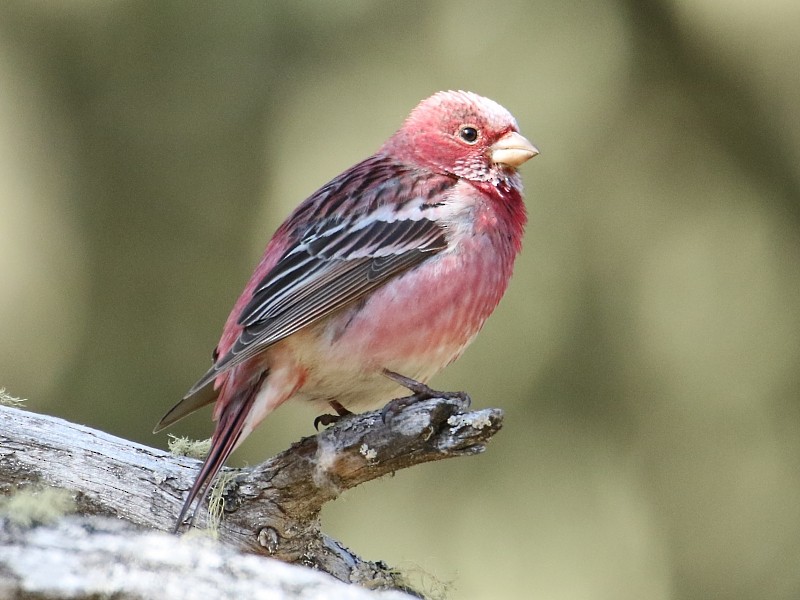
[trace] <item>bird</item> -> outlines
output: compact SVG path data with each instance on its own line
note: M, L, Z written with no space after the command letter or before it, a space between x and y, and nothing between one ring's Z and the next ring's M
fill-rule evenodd
M527 217L518 167L540 152L521 132L514 117L497 102L470 91L441 91L418 103L397 131L374 154L343 172L299 204L272 236L254 272L227 318L210 368L156 426L155 433L211 402L215 424L210 449L178 516L175 532L180 530L193 504L201 505L216 475L234 450L274 409L290 400L332 409L338 414L319 417L325 425L341 416L382 406L401 396L405 388L425 392L429 379L460 356L498 304L507 287L521 245Z

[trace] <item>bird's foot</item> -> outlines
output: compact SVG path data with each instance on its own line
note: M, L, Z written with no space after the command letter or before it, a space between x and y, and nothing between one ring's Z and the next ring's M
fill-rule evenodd
M337 423L341 419L352 415L353 413L344 407L342 404L335 400L330 400L329 403L331 407L335 410L337 414L326 414L320 415L315 418L313 423L316 431L319 431L320 424L324 427Z
M466 392L446 392L434 390L428 386L415 380L384 368L383 373L387 378L392 380L411 391L412 395L395 399L387 403L381 411L381 416L384 423L389 419L407 407L417 402L434 398L440 398L458 401L461 410L467 410L471 403L471 399Z

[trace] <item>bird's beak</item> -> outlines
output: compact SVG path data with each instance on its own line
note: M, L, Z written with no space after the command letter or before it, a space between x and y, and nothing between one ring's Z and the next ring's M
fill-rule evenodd
M493 163L502 164L515 168L539 154L538 150L533 144L520 134L512 131L506 134L490 147L490 158Z

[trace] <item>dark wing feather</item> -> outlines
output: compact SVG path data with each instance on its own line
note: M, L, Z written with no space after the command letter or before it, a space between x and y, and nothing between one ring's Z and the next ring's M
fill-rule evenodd
M443 250L447 245L443 228L435 222L425 218L382 220L378 209L389 201L398 206L400 199L405 203L413 199L424 201L438 195L455 182L450 178L431 174L427 185L420 189L403 181L384 181L377 189L381 202L363 203L368 209L346 221L333 215L316 221L307 230L305 235L289 248L256 288L237 322L244 328L233 345L197 383L186 395L191 396L212 382L220 374L243 362L284 338L361 298L394 277L418 265L433 253Z
M178 421L204 406L213 402L217 399L219 393L210 383L197 389L191 396L187 396L177 403L162 417L154 428L153 433L157 433L165 428Z

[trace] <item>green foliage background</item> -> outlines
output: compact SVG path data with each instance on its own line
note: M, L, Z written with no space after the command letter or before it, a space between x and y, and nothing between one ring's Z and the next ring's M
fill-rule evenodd
M166 437L150 435L153 424L205 369L225 318L271 233L294 205L342 170L374 151L420 99L442 88L470 89L497 100L511 111L542 154L523 168L531 223L510 291L474 346L435 383L440 387L469 390L478 406L503 406L507 425L483 456L413 469L346 494L323 515L327 530L363 555L449 581L450 598L708 599L797 598L800 594L800 123L800 4L793 0L528 1L344 2L47 2L14 0L0 4L0 386L30 399L28 406L149 444L165 445ZM311 431L312 410L296 405L279 409L238 453L238 462L257 462ZM207 438L212 426L207 411L175 428L175 432Z

